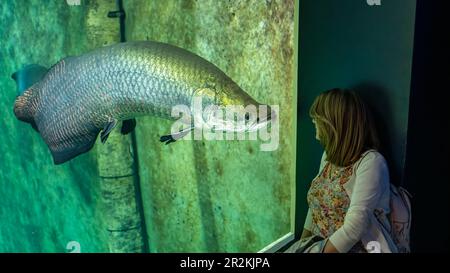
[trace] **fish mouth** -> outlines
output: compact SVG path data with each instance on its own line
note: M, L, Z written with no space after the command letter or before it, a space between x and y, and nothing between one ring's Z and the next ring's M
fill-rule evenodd
M219 118L215 113L218 109L217 108L213 111L208 112L204 119L204 123L207 128L213 128L217 131L234 132L253 132L263 128L267 126L273 122L277 119L277 113L273 110L267 105L262 105L264 110L251 113L253 112L241 112L237 113L237 120L230 120L222 117L222 114Z

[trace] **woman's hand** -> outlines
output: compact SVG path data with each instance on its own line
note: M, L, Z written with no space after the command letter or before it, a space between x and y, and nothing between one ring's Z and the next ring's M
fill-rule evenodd
M324 248L323 254L324 253L339 253L339 252L331 242L332 241L328 240Z
M312 236L312 232L311 231L307 229L303 229L302 236L301 234L301 239Z

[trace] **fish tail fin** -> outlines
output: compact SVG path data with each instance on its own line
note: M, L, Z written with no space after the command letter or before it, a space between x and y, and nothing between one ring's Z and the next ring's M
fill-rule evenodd
M28 123L37 131L39 131L35 122L34 117L34 109L30 104L32 89L28 89L23 95L17 97L15 102L14 105L14 113L18 120L20 120Z
M37 87L34 85L37 83L44 77L48 70L48 69L42 66L34 64L32 64L24 67L18 71L12 74L11 78L12 77L15 81L17 85L18 96L16 99L14 106L14 112L17 118L22 121L30 123L35 130L37 130L36 124L34 120L34 111L33 107L30 102L35 94Z
M14 79L17 85L18 96L23 95L27 89L42 79L48 71L48 69L40 65L35 64L31 64L25 66L19 70L12 74L11 78Z

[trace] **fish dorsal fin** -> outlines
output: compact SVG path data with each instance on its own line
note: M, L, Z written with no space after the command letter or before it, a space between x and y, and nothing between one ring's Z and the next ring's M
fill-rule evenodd
M34 64L30 64L17 71L10 76L16 81L17 87L18 95L22 95L26 90L34 84L40 81L45 75L48 71L48 69L40 65Z

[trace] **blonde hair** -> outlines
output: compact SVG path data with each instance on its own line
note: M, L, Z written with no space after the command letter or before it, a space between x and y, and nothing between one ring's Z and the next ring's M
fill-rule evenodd
M319 95L311 106L309 114L317 126L319 140L324 147L328 161L337 166L349 166L359 159L362 153L369 149L379 149L379 141L371 113L360 97L352 91L339 89L335 88L327 91Z

